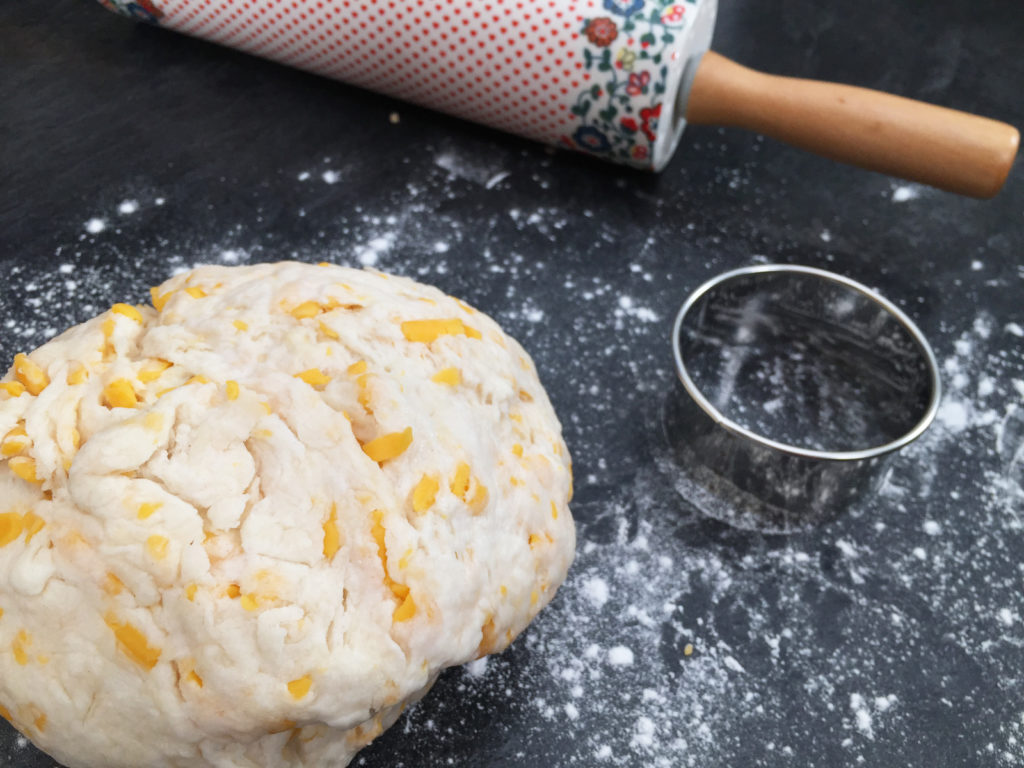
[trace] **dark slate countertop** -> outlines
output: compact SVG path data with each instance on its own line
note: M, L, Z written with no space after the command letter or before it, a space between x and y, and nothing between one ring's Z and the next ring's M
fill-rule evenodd
M810 765L1013 766L1024 764L1024 180L1019 167L995 201L977 202L837 165L737 131L692 127L664 174L644 175L535 145L109 14L95 3L62 1L0 5L0 356L5 360L120 300L139 301L176 267L292 258L376 266L435 284L494 315L532 353L564 426L576 467L578 558L555 602L505 654L443 675L431 694L354 761L359 766L806 766ZM813 531L780 537L740 530L703 518L680 492L661 423L666 404L682 394L672 367L668 336L675 311L691 288L727 269L763 261L823 266L873 286L908 312L930 339L942 368L945 394L935 426L897 459L882 491ZM1017 0L821 3L809 0L736 1L721 8L715 46L720 52L763 70L880 88L1024 125L1024 14ZM0 766L50 766L50 761L0 723Z

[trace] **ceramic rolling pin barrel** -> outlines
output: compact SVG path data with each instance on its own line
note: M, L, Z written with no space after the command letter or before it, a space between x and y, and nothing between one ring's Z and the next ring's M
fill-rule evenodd
M568 147L639 168L659 171L669 161L687 122L744 127L840 161L976 197L991 197L1002 187L1016 154L1020 134L1004 123L861 88L763 75L709 51L718 0L245 0L99 0L109 9L188 34L549 144Z

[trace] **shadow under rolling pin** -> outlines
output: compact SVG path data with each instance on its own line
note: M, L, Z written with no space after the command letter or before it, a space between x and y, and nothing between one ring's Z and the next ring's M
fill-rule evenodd
M749 129L839 161L975 197L992 197L1002 187L1020 144L1018 130L1004 123L861 88L772 76L754 72L709 51L718 0L467 0L405 4L382 0L297 0L285 3L238 0L98 0L109 9L174 30L542 142L575 149L638 168L659 171L669 162L687 122Z

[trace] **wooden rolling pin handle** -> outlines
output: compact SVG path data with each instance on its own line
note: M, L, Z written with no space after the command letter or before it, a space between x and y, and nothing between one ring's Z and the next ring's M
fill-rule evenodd
M749 69L711 51L705 54L695 75L686 109L686 118L690 123L742 127L835 160L969 196L989 199L999 191L1007 178L1019 146L1019 132L1012 126L1001 122L868 89L837 84L768 75Z

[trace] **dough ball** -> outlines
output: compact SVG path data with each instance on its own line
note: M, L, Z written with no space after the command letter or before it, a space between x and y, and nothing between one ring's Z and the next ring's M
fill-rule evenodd
M0 388L0 713L40 747L68 766L343 766L430 686L441 670L505 648L551 598L566 574L574 549L569 458L555 415L527 354L488 317L431 287L402 278L332 266L283 263L230 268L202 267L153 289L153 307L120 304L14 361Z

